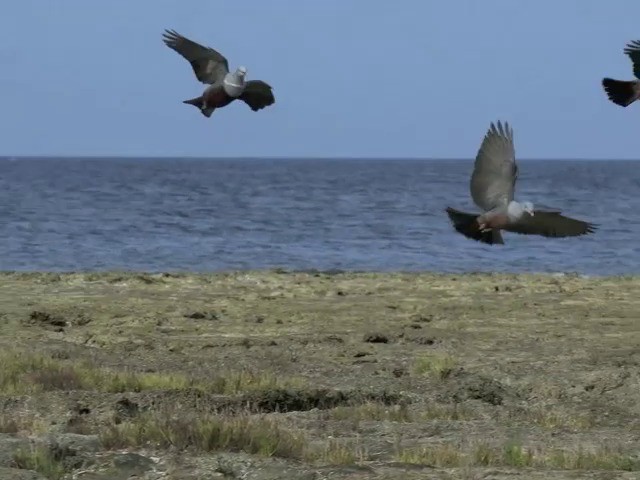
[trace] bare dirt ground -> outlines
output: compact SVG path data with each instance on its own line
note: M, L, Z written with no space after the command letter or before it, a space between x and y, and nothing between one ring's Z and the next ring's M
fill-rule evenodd
M207 275L130 274L0 274L0 479L203 479L207 478L268 479L640 479L640 277L586 279L575 276L298 273L272 271Z

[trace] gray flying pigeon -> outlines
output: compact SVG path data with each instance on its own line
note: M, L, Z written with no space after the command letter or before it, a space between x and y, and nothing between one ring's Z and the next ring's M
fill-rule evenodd
M479 215L467 213L448 207L446 211L456 231L474 240L489 244L504 244L501 230L522 234L533 234L548 237L559 237L576 236L594 232L595 225L561 215L560 211L534 209L533 204L527 201L521 202L514 201L514 191L518 174L513 139L513 131L505 121L504 127L498 120L497 126L492 123L485 136L476 157L470 183L470 190L473 201L484 212Z
M640 80L629 80L631 81L617 80L607 77L602 79L602 85L610 101L625 108L640 98ZM640 41L635 40L628 43L625 47L623 52L631 58L633 69L633 73L636 78L640 79Z
M245 81L247 70L242 66L238 67L235 72L230 73L227 59L220 53L212 48L206 47L186 38L172 30L166 30L163 34L163 40L166 45L178 53L190 63L198 81L208 85L201 96L188 100L183 101L183 103L196 106L205 117L210 117L216 108L222 108L238 99L244 101L253 111L257 111L275 103L272 87L262 80L253 80Z

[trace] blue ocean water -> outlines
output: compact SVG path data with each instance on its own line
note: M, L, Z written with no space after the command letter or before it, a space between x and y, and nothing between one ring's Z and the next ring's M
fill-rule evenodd
M488 246L467 239L453 230L443 210L447 206L477 211L469 196L468 184L472 160L449 160L257 159L225 160L187 159L16 159L0 159L0 270L92 271L111 270L178 271L211 271L281 267L294 270L427 271L575 272L596 275L640 273L640 161L521 161L516 198L563 210L565 214L597 223L601 226L595 234L578 238L554 239L505 233L505 246Z

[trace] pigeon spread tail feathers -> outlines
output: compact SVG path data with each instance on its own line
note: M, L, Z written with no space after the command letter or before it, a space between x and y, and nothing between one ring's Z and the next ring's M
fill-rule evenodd
M455 230L468 238L484 243L492 245L495 244L504 244L500 231L492 229L484 232L479 229L479 225L477 221L477 215L467 213L459 211L448 206L445 211L448 215Z
M203 115L208 118L211 116L215 109L216 108L210 107L204 109L202 108L204 104L204 100L203 96L199 96L188 100L183 101L184 104L192 105L198 108Z

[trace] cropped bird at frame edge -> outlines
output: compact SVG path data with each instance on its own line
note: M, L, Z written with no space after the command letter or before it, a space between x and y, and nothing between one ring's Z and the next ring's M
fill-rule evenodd
M203 83L208 85L200 96L182 102L197 107L206 118L210 117L216 109L223 108L237 99L241 100L245 103L255 112L275 103L275 98L270 85L261 80L245 80L247 69L243 66L239 66L234 72L230 72L228 61L224 55L212 48L201 45L181 35L173 30L166 30L163 34L163 40L166 45L178 53L189 62L198 80Z
M515 185L518 175L518 167L515 160L515 150L512 130L508 123L503 124L498 120L497 125L492 122L482 142L476 157L470 181L471 196L475 204L482 210L481 214L466 213L449 207L445 209L455 230L468 238L487 244L504 244L501 231L549 237L567 237L584 235L595 231L597 225L564 216L559 210L535 209L530 201L518 202L514 200Z
M602 85L610 101L622 107L626 107L630 105L640 98L640 80L619 80L606 77L602 79ZM635 40L628 43L625 47L623 51L630 59L632 63L633 74L638 79L640 79L640 40Z

